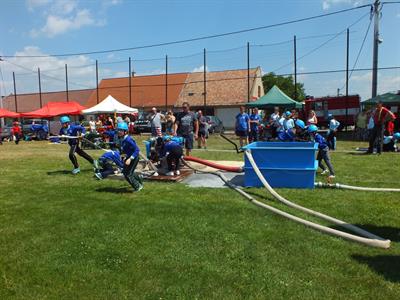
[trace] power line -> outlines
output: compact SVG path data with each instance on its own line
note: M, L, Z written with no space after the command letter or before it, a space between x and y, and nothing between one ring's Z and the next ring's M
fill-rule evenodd
M370 18L370 21L363 40L359 50L355 61L352 69L349 75L348 79L349 81L357 64L362 51L366 40L372 23L372 18ZM342 90L345 86L345 84L339 89Z
M335 70L329 70L313 71L296 73L299 75L312 75L325 74L342 73L346 72L346 69L339 69ZM248 76L239 76L237 77L226 78L218 79L211 79L207 80L207 83L225 81L246 80ZM168 86L186 85L195 84L199 84L205 82L202 80L198 80L194 81L185 81L181 82L169 83ZM165 87L165 82L160 84L142 84L134 85L136 84L131 85L132 88L149 87ZM119 86L103 87L99 87L99 90L110 90L115 89L128 88L130 85L117 85ZM377 70L399 70L400 66L393 66L389 67L381 67ZM369 71L373 68L358 68L353 70L354 72ZM285 74L276 74L276 76L292 76L294 73L287 73ZM264 76L250 76L251 80L252 79L262 78ZM76 91L85 90L95 90L95 88L88 88L82 89ZM28 93L24 94L19 94L19 96L24 95L32 95L38 93ZM50 93L57 93L55 92L47 92Z
M359 22L366 16L370 14L370 12L367 13L363 15L349 26L333 36L333 37L327 40L315 48L314 48L305 54L296 59L296 61L298 61L311 54L323 47L330 42L335 39L340 35L347 31L347 28L350 28L355 25ZM273 70L274 73L284 68L293 64L294 63L293 59L291 62L283 65Z
M107 53L134 50L150 48L171 45L191 42L222 37L250 32L255 31L267 29L307 21L343 13L367 7L371 7L371 4L366 4L329 13L321 14L309 17L302 18L278 23L257 27L223 33L192 38L161 43L132 47L107 50L92 51L88 52L70 53L59 54L39 55L23 55L19 56L13 55L3 55L2 57L8 58L17 57L33 58L46 57L52 56L55 57L86 55Z
M2 60L10 64L23 69L31 72L36 74L36 72L27 68L17 64L7 60ZM65 82L65 81L56 77L51 76L44 74L41 76L58 81ZM75 85L87 88L91 88L83 84L77 83L70 81L70 83Z

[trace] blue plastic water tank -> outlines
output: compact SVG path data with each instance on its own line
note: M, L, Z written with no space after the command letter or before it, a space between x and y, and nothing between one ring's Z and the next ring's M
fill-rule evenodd
M243 147L246 149L250 149L253 157L258 167L263 175L272 187L287 188L314 188L315 176L315 172L318 167L317 161L315 159L315 153L318 148L318 144L311 142L256 142ZM245 157L245 186L252 187L262 187L261 181L259 180L246 156Z

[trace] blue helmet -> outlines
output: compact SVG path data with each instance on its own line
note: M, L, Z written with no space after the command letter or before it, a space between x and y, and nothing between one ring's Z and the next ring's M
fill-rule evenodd
M295 125L302 129L306 128L305 127L305 125L304 121L303 121L299 119L298 118L295 122Z
M328 115L328 119L333 119L333 117L334 119L333 114L329 113Z
M67 116L62 116L60 119L61 124L70 123L70 118Z
M310 125L307 129L307 130L309 133L313 133L318 131L318 127L315 125Z
M286 111L285 114L285 116L289 117L290 116L293 114L289 111Z
M117 129L117 130L126 131L128 131L128 126L126 122L120 122L119 124L118 122Z
M400 132L398 132L394 134L393 137L398 140L400 140Z

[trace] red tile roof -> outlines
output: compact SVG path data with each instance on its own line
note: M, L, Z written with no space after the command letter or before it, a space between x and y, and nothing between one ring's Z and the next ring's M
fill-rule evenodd
M99 102L105 99L108 95L112 95L117 100L126 105L140 109L141 108L149 108L154 106L160 108L165 108L165 74L162 75L136 76L131 78L131 106L129 102L129 77L122 78L104 79L99 83ZM189 73L177 73L175 74L168 74L168 106L174 106L180 94ZM87 106L92 106L97 104L97 93L95 89L88 101Z
M17 95L17 102L18 112L29 112L40 108L40 102L39 93L33 93L31 94L23 94ZM90 96L94 90L92 89L87 89L85 90L72 90L68 92L69 101L73 101L77 102L85 107ZM49 102L61 102L66 101L66 91L61 91L59 92L50 92L42 93L42 106ZM14 95L9 95L3 99L3 104L4 108L15 112L15 104Z
M206 72L206 93L207 97L206 101L207 105L214 106L221 106L238 105L247 103L248 94L247 91L248 87L247 78L247 69L235 70L211 72ZM200 107L204 105L204 85L203 78L204 74L201 72L188 74L187 80L175 106L180 107L182 106L183 102L189 102L190 105L196 107ZM250 83L251 95L254 95L252 89L254 89L255 78L262 75L259 68L254 68L250 70Z

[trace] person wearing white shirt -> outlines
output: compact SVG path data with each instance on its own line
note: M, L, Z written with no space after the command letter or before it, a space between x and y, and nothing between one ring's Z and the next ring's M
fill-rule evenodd
M340 122L336 120L332 114L328 114L329 126L329 128L327 138L327 143L330 150L336 150L336 134L338 129L340 125Z

